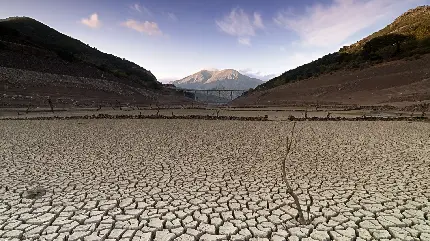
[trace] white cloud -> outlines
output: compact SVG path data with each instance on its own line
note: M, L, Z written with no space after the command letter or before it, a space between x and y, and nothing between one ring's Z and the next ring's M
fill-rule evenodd
M98 15L99 14L95 13L88 18L83 18L81 21L81 23L91 28L99 28L101 26L101 22L98 17Z
M131 9L140 13L143 13L147 15L151 15L153 14L149 11L150 10L143 5L138 3L136 3L130 6Z
M241 9L236 8L231 11L229 15L225 16L222 20L217 20L216 24L221 31L229 35L234 36L238 38L238 42L245 45L251 45L251 41L250 37L256 36L256 29L263 29L264 27L263 21L260 14L255 12L252 19L251 17Z
M386 0L333 0L330 4L326 5L320 4L316 4L307 8L305 13L296 14L293 9L285 10L280 12L275 16L274 21L278 25L295 32L300 36L302 43L307 46L328 47L342 44L350 37L362 30L373 25L386 16L392 17L394 10L404 7L412 2L416 2L420 0L404 0L400 1Z
M141 9L140 5L137 3L133 5L132 6L131 8L139 12L142 12Z
M243 45L251 46L251 42L250 38L243 37L239 37L241 38L238 38L238 42Z
M121 24L128 28L132 29L141 33L144 33L151 36L156 35L162 35L162 31L159 28L157 23L153 22L145 21L146 22L141 22L133 20L129 20Z
M167 15L168 18L173 21L177 21L178 20L177 16L173 13L168 12Z
M250 77L259 79L263 81L267 81L275 77L281 75L279 74L270 74L264 73L260 71L255 71L249 68L247 69L240 70L238 71L242 74Z
M158 81L164 84L169 84L177 80L182 79L178 77L165 77L167 78L162 78L158 79Z
M261 14L255 12L254 15L254 26L257 28L264 29L264 26L263 21L261 17Z

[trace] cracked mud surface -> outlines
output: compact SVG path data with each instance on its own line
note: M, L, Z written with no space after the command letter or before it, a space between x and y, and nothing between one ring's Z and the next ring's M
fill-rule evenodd
M310 225L298 225L297 211L281 180L281 160L284 151L280 140L288 134L292 124L287 122L255 122L168 120L74 120L70 121L0 121L0 240L269 240L430 240L430 125L426 123L388 122L314 122L297 124L297 144L288 159L287 171L290 182L299 196L303 210L309 210Z

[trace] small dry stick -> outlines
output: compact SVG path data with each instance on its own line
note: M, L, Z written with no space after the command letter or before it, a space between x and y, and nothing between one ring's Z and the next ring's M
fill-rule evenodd
M287 191L286 192L293 197L295 205L296 205L298 211L299 219L299 223L303 225L308 223L307 222L304 217L302 208L301 207L298 196L294 193L294 191L288 181L287 176L286 169L287 157L291 151L294 140L294 132L296 124L295 122L294 122L291 134L287 139L287 148L285 156L282 162L282 177L284 182L287 187Z
M54 109L52 101L49 96L48 98L48 102L52 113L54 113Z
M118 105L120 110L122 110L122 108L121 104L117 99L116 101Z

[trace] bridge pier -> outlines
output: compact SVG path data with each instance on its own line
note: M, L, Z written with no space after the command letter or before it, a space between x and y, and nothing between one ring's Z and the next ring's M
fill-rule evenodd
M194 101L199 101L199 98L197 97L197 93L199 93L206 94L206 98L201 98L200 101L204 102L208 102L210 98L209 94L212 92L212 93L215 97L217 95L213 92L218 92L218 95L221 100L221 92L225 92L225 94L227 95L223 96L226 100L225 104L226 103L233 100L233 93L238 92L242 93L246 91L244 90L227 89L221 90L208 90L188 89L179 89L182 90L184 92L184 96L185 96L185 92L192 94L194 94ZM230 100L228 100L228 92L230 92ZM221 103L225 103L216 101L216 103L220 104Z

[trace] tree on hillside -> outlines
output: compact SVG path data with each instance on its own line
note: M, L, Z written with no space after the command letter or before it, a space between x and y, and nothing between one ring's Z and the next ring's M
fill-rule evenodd
M395 56L399 54L401 50L401 44L407 41L411 41L415 39L411 36L408 36L400 34L390 34L374 38L369 41L363 46L363 50L362 54L365 58L369 59L376 58L382 58L384 59L390 57ZM391 52L388 54L386 53L387 51ZM384 49L385 53L383 51Z

